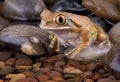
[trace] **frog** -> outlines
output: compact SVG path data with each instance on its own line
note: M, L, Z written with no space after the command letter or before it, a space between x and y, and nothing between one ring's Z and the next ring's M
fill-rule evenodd
M57 51L60 51L60 45L66 47L74 47L74 48L66 53L65 52L65 56L70 56L72 58L76 57L80 52L90 46L95 45L93 44L98 44L98 47L103 47L103 44L107 44L105 45L110 46L111 44L109 38L109 37L105 31L104 31L102 27L92 22L92 21L89 17L72 13L66 12L51 12L50 10L46 9L44 9L41 14L41 19L40 28L48 31L52 34L50 35L51 39L51 42L49 46L52 48L56 48Z

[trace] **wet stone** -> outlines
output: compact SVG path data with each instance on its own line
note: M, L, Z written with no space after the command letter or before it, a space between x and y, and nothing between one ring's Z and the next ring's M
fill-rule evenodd
M35 1L31 0L19 0L21 1L13 0L5 0L3 8L3 10L2 14L6 17L12 20L25 20L23 21L28 20L38 20L40 19L39 15L40 17L40 12L46 7L43 1L41 0L33 0Z
M5 62L1 61L0 62L0 68L5 68L6 66Z
M0 17L0 30L1 30L8 26L9 25L9 21L1 16Z
M110 72L118 79L120 79L120 63L119 58L120 60L120 53L119 55L120 51L120 43L117 43L113 45L113 46L108 53L105 58L105 65Z
M21 58L17 60L16 61L16 65L32 65L33 63L33 61L31 59L27 58Z
M120 22L119 22L113 26L109 31L108 34L109 36L111 41L115 43L119 42L120 44L120 31L119 33L120 27L119 29L120 26Z
M67 75L67 73L62 76L66 79L75 78L79 77L79 75L74 74L70 74L68 73Z
M63 69L60 67L54 67L53 70L54 70L61 73L63 72Z
M92 78L94 74L90 71L85 71L81 76L83 79L88 78L88 79Z
M95 73L95 74L92 79L95 80L95 81L103 78L102 74L98 73Z
M98 16L102 17L109 20L115 21L119 22L117 21L120 21L120 10L119 12L120 7L118 6L116 6L120 4L120 1L118 0L113 0L115 1L110 0L106 0L104 1L100 0L94 1L96 0L82 0L82 5L89 10L94 13ZM98 9L97 11L95 10Z
M15 58L11 58L5 61L6 65L11 66L15 65L16 59Z
M76 74L82 74L82 71L73 67L68 67L64 69L63 72L63 73L67 73Z
M9 82L17 82L22 79L26 78L27 77L23 74L15 74L10 80Z
M70 79L69 79L65 82L82 82L82 79L80 78L72 78Z
M61 77L54 77L53 80L57 82L67 82Z
M4 52L0 52L0 61L4 61L8 59L12 56L12 52L6 51L2 51Z
M36 77L39 81L40 82L44 82L50 79L49 78L48 76L44 74L39 74L41 75L37 75Z
M6 66L6 67L1 69L0 71L0 75L3 75L12 73L15 69L15 68L10 66Z
M55 77L61 77L62 75L62 74L56 71L50 71L46 74L52 79Z
M32 77L27 77L29 78L25 78L18 81L19 82L38 82L38 80L36 78Z
M5 48L10 49L15 51L24 53L24 54L36 56L41 56L46 55L44 56L51 55L52 55L56 53L55 49L49 48L50 39L49 38L49 33L37 27L28 25L12 25L14 26L10 26L4 29L0 32L0 41L5 44Z
M36 75L31 71L24 71L23 74L27 77L31 77Z

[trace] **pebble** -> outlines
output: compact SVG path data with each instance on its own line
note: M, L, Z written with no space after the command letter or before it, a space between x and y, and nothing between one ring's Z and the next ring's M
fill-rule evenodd
M112 80L105 78L107 79L101 79L96 82L120 82L120 80Z
M31 71L24 71L23 74L27 77L31 77L36 75Z
M52 68L48 66L46 67L40 68L40 71L44 73L48 73L47 72L52 70Z
M94 74L90 71L85 71L82 75L81 73L81 77L84 79L87 78L88 79L92 78Z
M36 78L32 77L27 77L29 78L25 78L18 81L19 82L38 82L38 80Z
M104 78L106 79L101 79L96 82L110 82L110 79L108 78Z
M102 74L104 74L108 71L104 69L103 69L99 69L98 72Z
M94 80L92 79L85 79L84 82L94 82Z
M2 51L4 52L0 52L0 61L4 61L8 59L12 56L12 52L6 51Z
M68 67L64 69L63 68L63 73L68 73L77 74L81 74L84 73L80 70L73 67Z
M98 73L94 73L96 74L91 78L96 81L103 78L102 74Z
M11 58L9 59L8 59L5 61L6 65L10 66L14 66L16 61L16 59L15 58Z
M50 79L49 78L48 76L44 74L39 74L41 75L37 75L36 77L39 81L40 82L44 82Z
M19 70L28 70L32 69L32 66L31 65L21 66L23 65L19 66L21 65L15 65L16 69Z
M60 67L54 67L53 70L54 70L61 73L63 72L63 69Z
M79 77L79 75L73 74L68 74L70 73L66 74L68 73L64 74L63 78L64 77L66 79L75 78Z
M55 77L61 77L62 75L62 74L56 71L50 71L46 74L52 79Z
M95 69L96 65L95 63L91 63L87 65L87 70L89 71L93 71Z
M55 64L56 67L63 67L65 64L65 62L63 61L57 61Z
M120 26L120 22L119 22L113 26L109 31L108 34L110 38L111 41L115 43L120 42L120 31L119 33L120 28L119 28Z
M75 68L79 69L83 72L87 71L86 70L86 66L84 65L79 65L81 64L74 66Z
M31 66L34 68L39 68L41 65L41 63L36 63Z
M21 79L23 79L27 77L23 74L14 74L14 75L10 80L9 82L17 82Z
M61 77L55 77L52 79L56 82L65 82L65 80Z
M5 68L6 66L5 62L1 61L0 62L0 68Z
M1 16L0 17L0 30L5 29L3 28L7 27L10 22L6 19Z
M1 69L0 71L0 75L3 75L12 73L15 69L15 68L10 66L6 66L6 67Z
M53 80L47 80L49 81L44 81L47 82L56 82Z
M0 80L0 82L4 82L4 80Z
M69 79L65 82L82 82L82 79L80 78L72 78L70 79Z
M20 59L16 60L16 65L29 65L33 64L33 61L31 59L27 58L18 58Z

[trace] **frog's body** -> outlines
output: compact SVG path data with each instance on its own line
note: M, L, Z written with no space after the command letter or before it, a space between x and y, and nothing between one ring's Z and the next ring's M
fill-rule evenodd
M46 9L42 12L42 18L41 22L40 27L49 31L53 32L55 35L52 39L50 46L53 47L55 46L56 42L58 43L57 47L57 50L59 50L59 46L58 45L62 45L66 47L72 46L75 47L73 50L65 54L65 55L69 55L73 58L84 49L94 44L99 44L99 46L103 46L101 45L106 42L108 46L109 45L110 45L109 37L107 35L101 27L94 24L88 17L74 14L65 12L57 12L53 13Z

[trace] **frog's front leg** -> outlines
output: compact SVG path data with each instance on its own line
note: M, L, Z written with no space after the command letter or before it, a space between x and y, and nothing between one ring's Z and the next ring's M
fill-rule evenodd
M101 48L106 40L108 46L112 45L111 44L111 43L108 36L104 31L102 28L103 27L101 27L97 25L96 25L98 32L97 40L101 43L99 45Z
M76 57L76 55L77 55L84 49L89 45L90 38L90 34L88 30L86 29L87 30L83 30L80 35L81 35L80 38L82 40L78 46L71 51L65 54L67 57L68 55L72 58Z
M51 41L49 45L50 48L56 48L56 51L59 52L60 50L59 42L57 38L54 34L52 34L49 36L51 39Z

